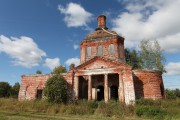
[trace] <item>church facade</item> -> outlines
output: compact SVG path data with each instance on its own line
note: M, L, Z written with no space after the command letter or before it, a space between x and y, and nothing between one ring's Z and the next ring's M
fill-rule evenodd
M108 29L106 25L106 16L102 15L98 17L98 26L95 31L89 34L81 41L80 46L80 65L71 70L66 73L62 74L66 80L68 84L68 92L69 98L77 100L79 99L96 100L103 100L107 102L112 99L116 99L127 104L129 104L137 99L142 98L162 99L165 97L163 81L162 77L162 73L156 71L148 70L132 70L132 67L126 64L125 58L124 47L124 37L120 36L115 32ZM49 78L53 75L49 74L47 75L22 75L22 81L19 93L19 100L34 99L41 98L43 89L48 78Z

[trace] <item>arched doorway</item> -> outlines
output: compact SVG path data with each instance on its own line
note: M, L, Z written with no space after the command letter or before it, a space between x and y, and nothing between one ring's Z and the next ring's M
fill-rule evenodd
M97 100L100 101L104 99L104 86L101 86L101 85L97 87Z
M110 95L111 97L109 98L116 100L118 99L118 87L115 85L114 85L110 87Z

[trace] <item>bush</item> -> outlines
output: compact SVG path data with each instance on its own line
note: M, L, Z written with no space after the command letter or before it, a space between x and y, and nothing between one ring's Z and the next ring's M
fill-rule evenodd
M125 105L125 104L118 101L110 101L107 103L106 103L103 101L102 101L98 103L98 107L96 111L97 114L102 114L102 115L107 117L116 116L121 117L130 116L134 115L134 106L130 105Z
M142 106L146 105L150 106L154 105L157 106L161 106L162 102L162 100L157 100L149 99L145 99L141 98L141 99L136 100L136 105L144 105Z
M137 107L136 108L136 115L140 116L139 117L143 116L152 118L153 117L157 117L157 116L161 118L163 118L167 113L159 107L151 106L139 106Z
M67 85L65 79L64 80L63 76L59 75L55 75L53 76L47 80L46 85L45 83L44 94L46 98L47 98L48 102L57 103L66 103L67 101Z
M173 99L180 98L180 89L170 90L171 89L166 89L166 98L169 99Z

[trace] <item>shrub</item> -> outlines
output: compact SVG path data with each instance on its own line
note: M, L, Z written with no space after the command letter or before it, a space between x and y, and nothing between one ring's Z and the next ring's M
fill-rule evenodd
M98 109L97 107L96 113L99 114L99 113L103 115L104 116L108 117L115 116L121 117L130 116L134 115L134 106L130 105L125 105L125 104L118 101L110 101L107 103L106 103L103 101L102 101L98 103Z
M154 117L158 117L157 116L160 118L163 118L167 113L159 107L151 106L139 106L137 107L136 108L136 115L140 116L139 117L143 116L148 117L152 117L150 118Z
M66 103L67 99L67 85L65 79L60 75L55 75L53 76L47 80L47 81L45 85L44 92L44 94L49 102L56 103Z
M161 106L162 102L162 100L157 100L149 99L145 99L141 98L141 99L136 100L136 105L144 105L153 106L151 105Z

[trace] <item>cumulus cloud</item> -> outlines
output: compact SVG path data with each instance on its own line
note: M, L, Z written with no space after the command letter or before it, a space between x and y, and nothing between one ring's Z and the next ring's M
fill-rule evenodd
M113 26L113 30L117 31L119 34L123 34L126 40L125 43L126 47L132 48L136 48L140 41L144 39L156 39L160 44L163 49L167 52L180 52L180 41L178 40L180 35L180 14L177 13L177 11L180 11L180 0L173 0L175 1L167 0L158 0L154 1L140 0L136 0L132 2L131 1L127 2L126 7L127 12L120 13L117 18L116 18L112 20ZM129 0L124 0L127 1Z
M86 11L80 4L74 3L70 2L72 3L67 4L66 7L62 6L63 5L58 5L58 9L60 12L61 13L65 15L65 16L64 20L68 27L81 27L85 26L85 27L89 28L87 24L88 23L92 20L92 16L93 16L91 13Z
M49 68L52 70L56 67L58 67L60 64L60 59L59 58L55 58L51 59L52 58L46 58L45 61L46 62L42 65Z
M76 65L74 66L78 66L80 63L80 59L76 57L75 58L71 58L66 61L65 64L69 66L73 63L74 64Z
M32 38L24 36L22 36L19 38L14 37L10 37L10 38L3 35L0 35L0 52L2 52L6 54L12 58L13 59L12 62L15 66L21 66L25 67L30 68L34 66L38 66L40 61L41 61L43 56L46 56L46 53L37 46L37 45Z
M180 75L180 62L171 62L169 63L168 63L165 67L167 71L166 75Z
M75 44L73 46L74 50L77 50L79 47L79 45Z

